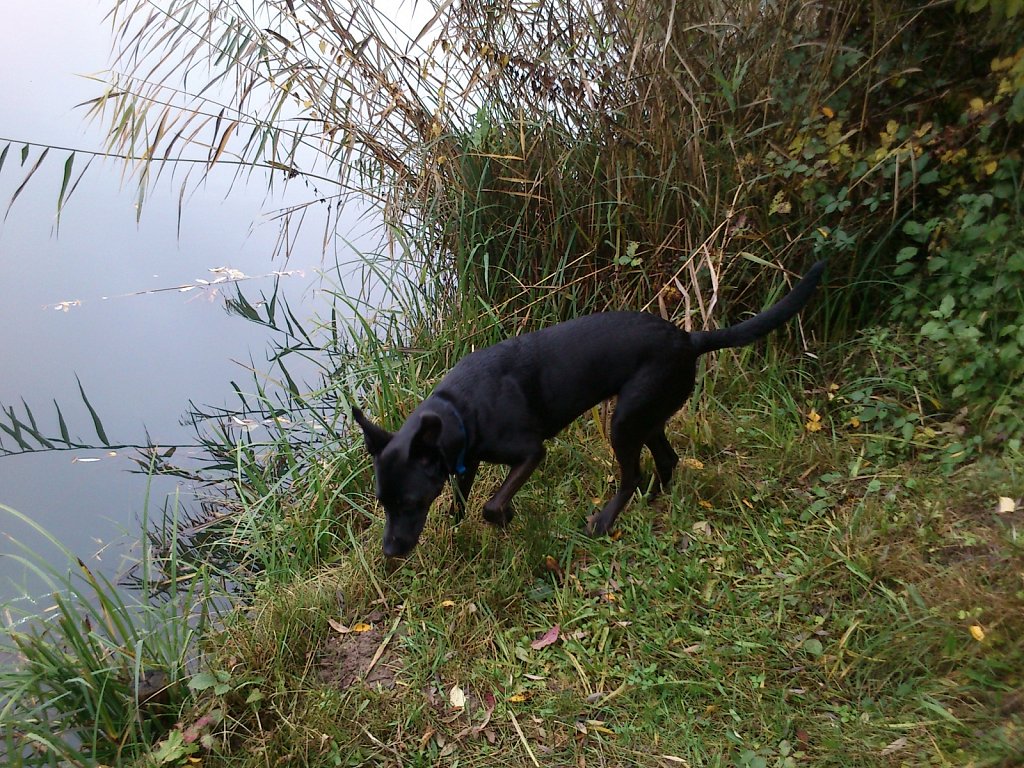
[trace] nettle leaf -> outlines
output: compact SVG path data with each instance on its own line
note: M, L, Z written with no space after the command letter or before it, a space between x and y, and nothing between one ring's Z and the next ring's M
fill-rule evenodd
M192 691L201 691L206 690L218 684L218 679L210 672L201 672L194 675L187 685Z
M916 246L907 246L899 250L896 257L897 264L911 259L916 256L919 250Z

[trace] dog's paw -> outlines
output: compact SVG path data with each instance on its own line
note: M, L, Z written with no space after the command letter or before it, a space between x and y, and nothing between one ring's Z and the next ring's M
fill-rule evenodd
M596 512L587 517L586 530L587 534L592 537L597 537L605 535L609 532L610 525L604 518L601 512Z
M510 523L514 515L514 511L511 505L500 507L488 503L484 505L482 512L483 518L489 523L498 527L505 527Z

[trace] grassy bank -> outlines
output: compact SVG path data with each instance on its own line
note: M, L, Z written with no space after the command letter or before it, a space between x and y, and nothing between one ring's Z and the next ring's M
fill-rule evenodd
M479 520L479 506L503 475L487 467L466 520L458 526L436 511L414 555L398 564L380 555L381 515L372 497L372 475L359 438L342 432L320 444L303 443L284 427L269 443L238 442L233 452L235 499L192 528L192 547L177 546L183 522L165 528L148 582L166 590L154 611L116 601L116 588L82 570L49 631L11 636L25 665L4 672L4 726L10 764L48 765L60 754L55 723L93 741L62 754L67 764L219 765L743 765L1017 765L1024 743L1024 541L1024 457L1009 448L997 455L971 439L965 422L922 412L922 373L899 354L907 340L876 331L844 344L809 343L810 355L789 350L784 332L759 349L720 354L668 434L684 459L670 492L652 504L635 498L612 538L589 539L581 523L615 481L600 408L551 441L546 462L517 498L517 516L508 529L496 532ZM434 383L466 337L466 320L420 349L398 353L387 342L369 341L354 356L368 402L394 425ZM316 395L329 403L343 398L351 377ZM227 600L235 607L221 616L200 609ZM218 596L225 579L235 596Z
M507 531L491 530L472 512L460 527L435 512L419 547L405 563L386 562L380 553L381 520L368 497L372 477L359 451L344 497L301 498L280 508L278 548L303 567L263 573L254 599L207 640L204 664L220 691L203 685L181 716L182 758L193 749L206 765L848 765L1016 765L1021 754L1024 651L1024 510L999 510L1000 498L1024 496L1024 461L1018 454L944 463L950 439L920 435L901 451L899 429L869 431L848 414L866 380L829 376L826 362L769 353L726 357L710 376L700 397L673 422L670 436L684 458L671 494L651 504L634 500L611 539L590 540L581 533L582 520L613 483L614 467L598 418L584 418L551 444L546 463L518 497L517 517ZM312 556L307 531L322 519L336 543L329 557ZM476 508L501 478L496 469L483 476Z

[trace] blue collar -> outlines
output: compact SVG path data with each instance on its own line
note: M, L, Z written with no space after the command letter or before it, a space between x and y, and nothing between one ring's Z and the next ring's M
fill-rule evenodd
M441 397L436 398L445 403L454 415L459 426L463 441L461 450L456 458L454 470L456 474L461 476L466 473L465 459L468 440L468 434L463 420L458 410L453 403Z

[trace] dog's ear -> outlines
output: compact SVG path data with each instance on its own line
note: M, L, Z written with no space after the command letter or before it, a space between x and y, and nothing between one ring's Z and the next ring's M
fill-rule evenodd
M393 437L393 434L378 426L365 417L362 411L357 407L353 405L352 412L353 417L362 429L367 451L372 456L376 456L386 447Z
M440 442L442 430L442 420L437 414L428 412L421 415L419 427L412 440L410 447L410 455L418 459L433 460L443 458Z
M454 457L459 456L464 450L466 440L464 431L453 425L451 419L444 419L443 415L427 411L421 417L419 429L412 442L410 451L412 456L424 462L439 462L447 472L459 472L456 463L461 463L461 457L458 461Z

